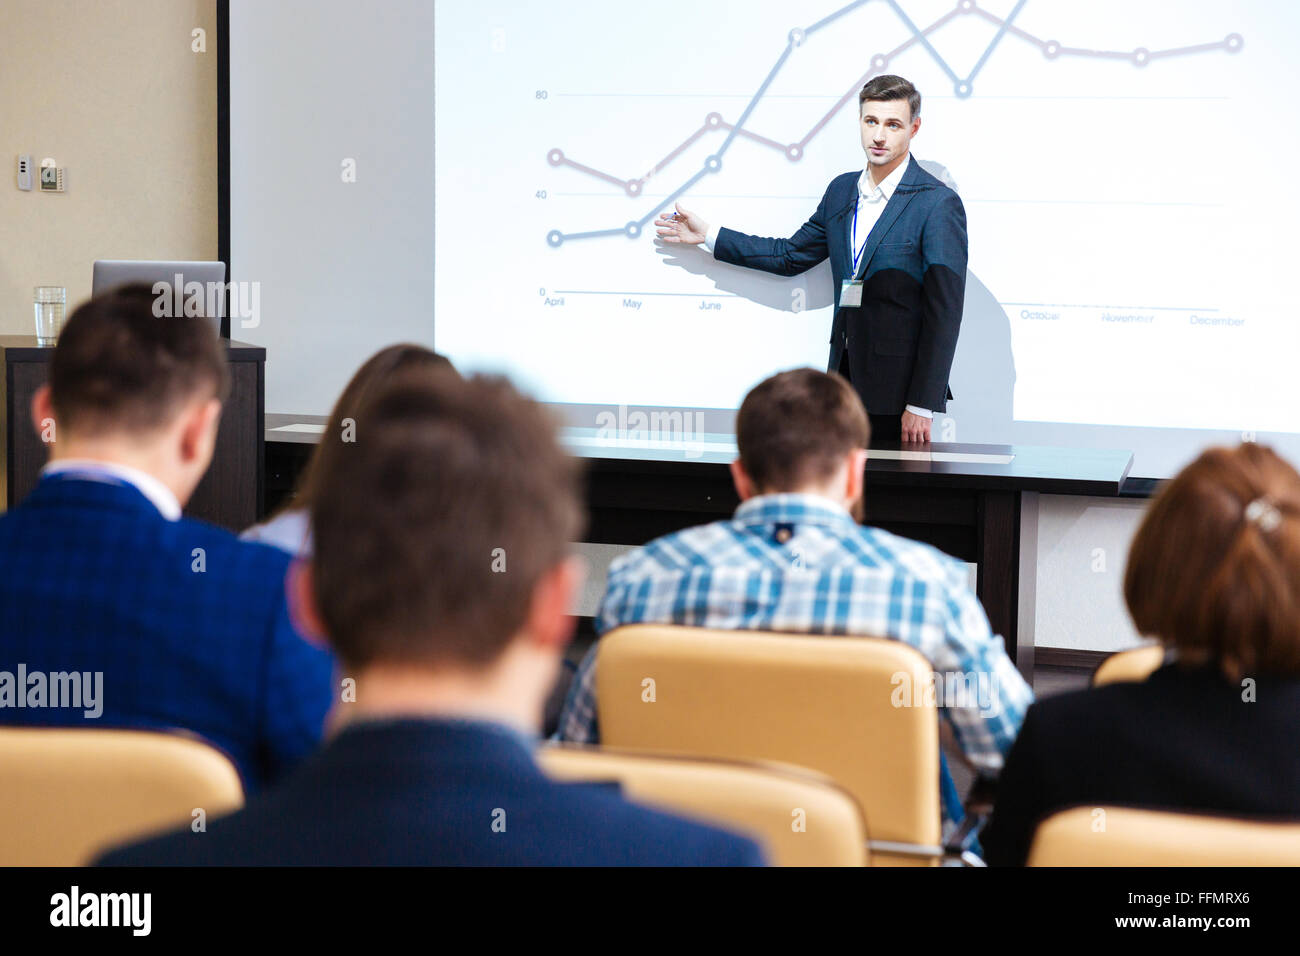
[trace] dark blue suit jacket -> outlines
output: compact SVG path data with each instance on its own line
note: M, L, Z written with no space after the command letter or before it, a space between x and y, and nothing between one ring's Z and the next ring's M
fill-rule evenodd
M714 865L760 865L759 847L745 838L629 804L608 786L557 783L544 776L532 759L529 742L505 726L479 721L409 719L356 724L346 729L280 785L232 815L209 822L206 834L185 829L105 855L100 865Z
M850 224L857 200L860 171L845 173L831 181L814 215L791 238L764 238L720 228L713 253L718 260L787 276L802 273L830 257L836 305L828 370L837 372L846 349L852 380L870 414L899 415L907 404L942 412L950 395L948 380L962 316L967 265L966 218L960 198L911 157L903 177L866 241L857 276L865 281L861 308L840 307L841 281L851 277Z
M251 791L315 749L332 696L332 660L325 652L306 643L293 628L287 615L284 580L290 556L269 546L243 542L222 529L194 520L167 521L141 492L124 482L52 474L43 478L23 503L0 519L0 670L102 672L102 712L97 719L86 718L83 708L0 708L0 722L12 725L186 729L202 736L230 755Z

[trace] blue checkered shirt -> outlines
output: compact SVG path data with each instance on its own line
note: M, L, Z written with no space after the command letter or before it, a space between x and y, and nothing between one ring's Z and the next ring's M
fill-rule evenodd
M966 565L932 547L857 523L845 509L829 499L809 494L776 494L753 497L740 505L732 518L670 534L615 560L609 570L607 588L594 622L599 635L621 625L652 622L714 628L883 637L904 641L929 659L935 671L935 699L968 760L983 772L996 774L1014 740L1033 696L968 585ZM581 663L559 720L558 739L595 744L599 740L595 693L595 646Z

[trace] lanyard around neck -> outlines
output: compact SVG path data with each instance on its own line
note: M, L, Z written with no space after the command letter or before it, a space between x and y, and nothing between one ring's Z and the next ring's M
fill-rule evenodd
M870 233L865 237L861 249L858 248L856 242L856 225L858 214L858 209L862 200L861 191L855 199L852 227L851 247L854 251L852 267L852 275L856 280L858 269L858 265L865 251L865 249L870 237Z

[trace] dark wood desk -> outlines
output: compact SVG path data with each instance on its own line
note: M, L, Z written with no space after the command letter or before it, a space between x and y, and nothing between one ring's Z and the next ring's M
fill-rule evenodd
M977 593L994 631L1003 636L1009 652L1026 678L1032 678L1039 494L1119 496L1134 458L1129 451L1046 447L932 443L918 448L890 441L872 445L866 467L865 522L937 547L977 566ZM591 522L582 540L591 543L641 545L663 534L730 515L739 504L727 464L735 456L734 447L693 451L690 456L646 451L641 459L601 457L609 451L583 436L570 436L569 449L588 460L587 501ZM325 421L323 416L267 415L268 493L271 503L289 492Z
M231 375L231 393L224 407L211 465L185 509L186 514L238 531L255 522L262 509L264 462L264 348L226 339ZM3 416L0 420L4 466L0 471L3 478L5 507L10 507L22 500L34 486L47 459L46 447L32 426L30 408L33 394L46 380L53 347L38 345L35 336L0 336L0 353L3 357Z

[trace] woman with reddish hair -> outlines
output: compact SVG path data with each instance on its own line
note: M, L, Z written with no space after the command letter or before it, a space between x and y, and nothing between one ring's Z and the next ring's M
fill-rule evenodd
M1130 548L1124 583L1124 598L1138 632L1161 641L1167 650L1165 664L1141 682L1113 684L1048 698L1031 706L1002 774L993 818L982 838L988 861L995 865L1023 865L1039 821L1066 807L1115 805L1271 819L1300 819L1300 588L1300 473L1270 449L1249 442L1236 448L1210 448L1167 484L1152 502Z

